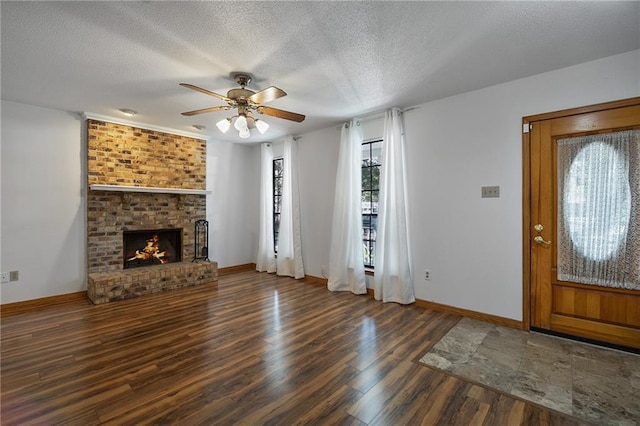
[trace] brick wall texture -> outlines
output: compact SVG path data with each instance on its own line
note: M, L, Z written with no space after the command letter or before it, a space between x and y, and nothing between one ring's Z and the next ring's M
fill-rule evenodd
M206 189L206 143L202 140L89 119L87 123L87 156L88 184L193 189ZM89 190L87 200L88 274L122 271L123 267L123 230L183 228L183 262L190 262L194 254L194 225L197 220L206 219L206 195L103 191Z
M94 304L116 301L158 292L209 283L217 281L218 273L216 262L181 262L179 263L160 265L156 267L135 268L118 272L89 274L87 295Z
M192 189L206 189L206 141L197 139L90 119L87 121L88 139L88 180L90 184Z

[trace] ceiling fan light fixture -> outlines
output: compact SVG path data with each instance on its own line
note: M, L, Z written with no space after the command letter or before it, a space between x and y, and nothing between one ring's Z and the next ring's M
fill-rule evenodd
M254 121L256 127L261 134L264 134L269 128L270 127L269 124L262 120L256 119Z
M250 137L250 132L248 128L243 128L239 133L239 137L245 139Z
M230 118L226 118L222 120L221 120L215 124L222 133L226 133L230 127L231 125L231 120Z
M237 130L241 132L245 129L247 129L248 131L247 125L247 121L245 116L241 114L236 120L234 126Z

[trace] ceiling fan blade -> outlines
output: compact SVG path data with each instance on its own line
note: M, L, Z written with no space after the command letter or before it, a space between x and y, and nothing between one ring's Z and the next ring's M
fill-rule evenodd
M191 116L206 113L219 111L224 110L228 110L232 108L233 107L226 105L228 106L218 106L201 109L192 111L184 112L183 111L182 115L187 116Z
M288 94L281 89L274 86L271 86L258 92L257 92L248 98L251 102L253 102L257 104L261 104L266 103L287 95Z
M180 83L181 86L200 92L217 98L223 101L228 102L233 102L230 98L194 85L186 83Z
M279 118L281 118L298 122L302 122L305 118L305 115L295 113L279 109L264 106L260 106L256 108L257 112L263 114Z

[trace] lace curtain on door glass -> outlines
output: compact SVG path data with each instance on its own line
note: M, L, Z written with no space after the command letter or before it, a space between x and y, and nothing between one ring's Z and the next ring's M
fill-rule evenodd
M640 129L561 139L557 140L558 152L558 280L618 288L640 289Z

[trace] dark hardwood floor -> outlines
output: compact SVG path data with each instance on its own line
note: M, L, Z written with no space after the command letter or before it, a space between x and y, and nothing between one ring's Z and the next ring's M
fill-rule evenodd
M219 284L184 289L96 306L81 300L2 318L1 377L1 425L46 424L82 425L103 424L255 425L264 424L380 425L449 424L456 425L579 424L575 420L467 382L418 364L416 360L460 319L456 315L394 304L383 304L365 296L328 292L324 286L255 272L244 272L220 277Z

